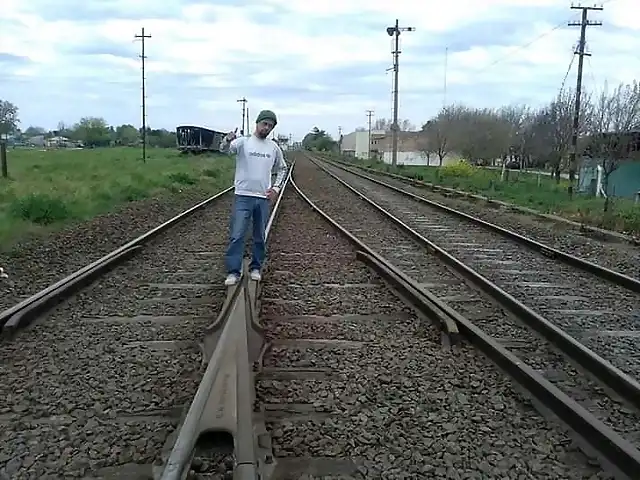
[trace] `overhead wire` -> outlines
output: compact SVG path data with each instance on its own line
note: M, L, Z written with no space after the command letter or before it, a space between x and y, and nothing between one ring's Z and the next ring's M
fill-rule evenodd
M504 55L492 62L478 70L477 70L472 73L480 73L485 71L501 62L510 57L514 54L530 46L553 33L562 27L567 25L567 21L563 21L551 29L546 31L524 44L518 46L512 49Z
M575 60L576 54L572 52L572 54L570 62L567 70L564 76L562 83L561 82L560 95L564 91L565 85L572 68L573 64Z
M567 25L568 21L563 21L558 24L552 28L546 31L534 38L527 42L512 49L502 56L490 63L479 69L474 71L473 73L480 73L502 62L510 57L515 54L539 41L553 33L563 27ZM603 6L612 2L616 0L605 0L599 4ZM573 16L577 16L577 12L576 14Z
M590 55L585 58L587 59L588 69L588 73L593 83L593 91L596 93L600 93L599 91L601 87L598 84L596 78L594 74L594 69L590 59ZM605 87L603 86L602 86L603 89Z

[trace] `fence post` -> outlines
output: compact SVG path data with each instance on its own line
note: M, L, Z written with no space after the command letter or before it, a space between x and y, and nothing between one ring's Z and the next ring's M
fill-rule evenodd
M0 159L2 174L2 178L8 178L7 152L7 146L6 142L0 140Z

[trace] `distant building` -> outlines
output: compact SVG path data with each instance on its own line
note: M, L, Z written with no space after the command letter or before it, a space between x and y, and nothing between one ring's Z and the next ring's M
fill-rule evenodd
M341 152L345 155L354 156L361 159L367 159L369 150L368 146L369 138L369 132L368 131L356 131L343 136L341 144ZM373 137L377 134L384 134L384 131L372 131L371 134L372 144L373 146Z
M608 196L634 198L640 190L640 131L633 131L624 135L626 158L619 161L617 168L610 173L607 181L606 192ZM597 155L590 155L588 152L581 157L578 175L578 192L595 195L598 185L598 178L603 179L603 172L598 173L599 168L602 164L602 158ZM607 136L615 135L607 132Z
M34 136L27 138L27 143L38 147L44 147L45 145L45 136L43 135L36 135L38 136Z
M400 131L398 135L398 148L397 163L405 165L424 165L439 166L439 157L433 152L428 159L425 152L426 140L424 132L420 131ZM341 151L344 155L350 155L362 159L367 159L368 150L369 131L356 131L344 136L342 140ZM388 131L377 130L371 132L371 157L379 159L390 164L392 160L392 132ZM443 164L449 163L451 159L450 155L444 157Z
M45 146L49 148L71 148L79 146L79 142L76 142L66 137L59 136L55 136L45 140Z

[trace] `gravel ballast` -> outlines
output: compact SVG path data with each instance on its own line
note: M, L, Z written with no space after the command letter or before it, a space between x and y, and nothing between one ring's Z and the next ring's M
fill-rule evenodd
M558 426L542 418L514 388L509 380L472 347L464 345L451 349L440 345L440 333L397 300L380 279L355 259L355 249L290 190L286 194L280 216L270 239L268 268L263 281L261 318L271 345L257 378L257 398L266 412L278 465L276 478L341 479L383 478L387 479L432 478L470 479L501 478L609 478L579 452ZM319 208L347 211L364 206L332 187L321 172L299 159L294 176L298 185L315 199L323 192ZM379 226L378 235L387 235L386 225L374 218L361 228Z
M199 188L189 188L182 192L163 195L153 198L128 203L112 213L98 216L88 221L72 225L45 237L39 236L15 245L9 252L0 252L0 265L9 276L8 280L0 279L0 311L10 307L16 303L32 295L153 228L217 193Z
M589 348L631 376L640 378L640 295L583 271L546 257L482 226L425 204L413 200L399 193L333 166L329 166L330 170L421 234L441 247L565 331Z
M592 234L581 232L573 225L563 222L509 210L503 207L491 206L485 202L449 196L434 191L427 187L422 187L385 175L367 170L362 173L420 196L466 213L513 231L570 254L636 278L640 278L640 248L622 240L618 241L594 238Z
M313 172L314 182L305 188L318 205L348 228L357 228L357 236L372 248L382 253L386 258L437 296L502 343L507 348L589 411L596 417L634 445L640 446L640 416L636 410L628 407L609 395L607 391L582 373L566 358L485 295L471 287L459 277L450 271L427 250L406 233L388 222L384 216L362 200L357 201L355 194L313 165L302 163L297 168L307 165L317 170ZM460 243L472 247L477 255L482 256L495 251L494 244L485 249L486 242L478 241L467 229L461 232ZM386 198L385 208L400 209L404 220L419 212L410 200L395 198L391 200ZM507 265L508 269L517 273L518 278L529 284L539 282L543 270L532 268L526 270L517 266ZM424 215L430 224L440 224L434 216ZM350 175L348 182L369 182ZM369 186L370 189L385 189L379 186ZM417 231L422 225L411 224ZM618 363L622 363L625 358L617 358ZM340 176L348 177L338 170Z
M0 398L0 478L23 479L96 478L149 479L152 463L158 459L168 435L175 429L183 410L191 401L201 377L201 342L204 327L216 318L225 295L223 255L227 239L231 195L227 195L154 239L137 255L47 314L10 341L0 343L1 373ZM177 213L182 207L160 207L148 216L147 225L137 223L135 235ZM183 202L187 207L196 203L192 198ZM126 241L135 233L128 231ZM113 219L114 225L123 220Z

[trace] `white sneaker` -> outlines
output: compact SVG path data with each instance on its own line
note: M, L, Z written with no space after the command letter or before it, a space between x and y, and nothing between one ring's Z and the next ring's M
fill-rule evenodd
M261 281L261 274L259 270L253 270L250 272L250 276L251 280L257 281Z
M235 285L239 282L240 278L240 276L236 274L229 274L225 280L225 286L231 286Z

